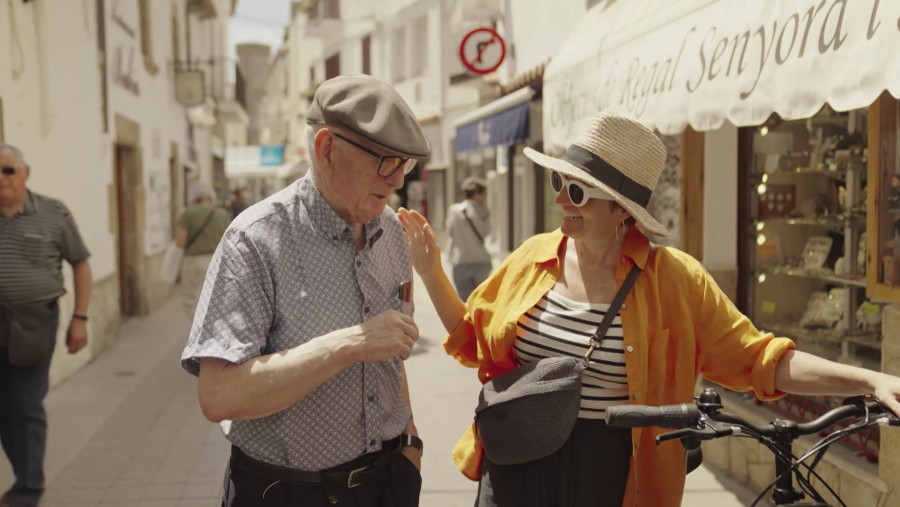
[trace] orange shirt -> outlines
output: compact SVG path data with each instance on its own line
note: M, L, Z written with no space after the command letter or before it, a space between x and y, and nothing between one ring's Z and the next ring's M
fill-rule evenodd
M783 354L795 347L791 340L760 333L721 291L699 262L679 250L656 246L648 261L649 240L633 227L623 246L623 254L616 271L616 283L620 286L635 262L644 270L620 309L623 326L627 379L631 403L655 406L692 402L697 378L701 375L728 388L740 391L753 391L764 401L784 395L775 389L775 368ZM518 319L557 283L565 254L566 238L558 231L531 238L507 258L495 273L469 297L466 319L444 341L445 350L465 366L476 368L482 384L517 367L513 346L516 340ZM676 507L681 505L687 465L682 462L683 447L677 442L655 443L655 436L667 430L648 428L632 430L633 453L624 506ZM461 472L471 480L479 480L483 449L472 426L468 429L453 451L453 458Z

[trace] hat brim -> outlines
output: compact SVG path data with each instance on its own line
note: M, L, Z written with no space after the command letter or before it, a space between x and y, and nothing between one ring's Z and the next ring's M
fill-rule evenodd
M588 172L564 160L546 155L526 146L524 153L527 157L540 166L576 179L600 189L606 193L616 202L629 212L629 213L643 229L657 236L665 237L669 236L668 230L660 223L642 206L625 197L588 173Z

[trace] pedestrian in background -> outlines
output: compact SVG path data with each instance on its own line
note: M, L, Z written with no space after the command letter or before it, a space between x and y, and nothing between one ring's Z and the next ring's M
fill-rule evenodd
M244 194L242 189L239 188L234 190L233 194L233 198L230 205L232 214L232 220L236 219L237 217L249 207L248 203L245 201Z
M448 210L447 224L449 261L453 267L453 280L460 298L465 301L474 290L489 277L492 269L491 256L486 248L485 239L491 232L490 213L486 205L487 193L487 183L478 177L468 177L461 186L465 197L463 202L451 205Z
M181 365L199 378L199 401L206 418L219 423L233 446L225 482L224 507L289 506L316 507L416 507L419 499L422 444L414 424L403 360L409 358L419 333L413 320L412 275L404 233L395 213L387 205L391 194L403 185L405 175L419 159L427 158L431 150L410 108L392 87L370 76L341 76L319 85L307 115L307 142L312 168L304 178L243 213L227 230L210 267Z
M66 345L71 355L86 347L88 335L86 325L92 282L88 251L79 233L72 215L63 202L28 191L26 184L31 172L20 150L10 145L0 143L0 441L16 477L15 484L0 499L0 507L37 507L44 490L43 465L46 445L47 421L43 402L49 386L49 370L60 318L57 300L65 293L61 261L66 260L73 268L75 299L73 312L66 337Z
M215 206L216 193L208 183L195 181L190 184L189 197L190 205L180 218L176 233L176 246L184 250L184 258L181 265L180 276L180 291L185 309L191 319L193 318L197 303L212 256L230 223L230 218L225 210Z

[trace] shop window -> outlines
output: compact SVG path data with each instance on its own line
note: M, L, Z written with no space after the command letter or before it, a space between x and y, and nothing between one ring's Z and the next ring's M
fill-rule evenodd
M796 340L801 346L816 346L825 358L862 365L875 369L880 369L880 326L872 315L881 315L880 308L866 300L866 195L869 134L868 109L837 113L827 105L817 115L804 120L782 121L775 114L763 125L754 128L746 139L751 139L751 164L746 171L749 209L742 215L750 219L743 224L749 237L749 266L743 270L744 284L749 289L749 314L758 328Z
M886 93L871 107L870 128L872 132L873 148L869 154L869 178L873 183L869 192L868 221L867 234L870 240L867 258L868 294L871 298L884 301L900 301L900 166L897 131L900 111L900 103Z
M422 76L426 73L427 69L428 39L428 20L427 16L422 16L412 23L411 28L412 47L411 48L411 77L417 77Z
M159 70L158 66L153 62L152 47L152 15L150 5L150 0L139 0L140 21L141 29L141 49L143 56L144 64L145 68L150 75L156 75Z

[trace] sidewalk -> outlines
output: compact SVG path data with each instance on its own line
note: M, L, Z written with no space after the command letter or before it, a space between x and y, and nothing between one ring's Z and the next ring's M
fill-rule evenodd
M50 432L46 465L48 488L43 507L101 507L212 507L220 505L224 469L230 447L217 426L205 420L196 401L196 380L180 368L179 358L190 327L176 300L148 317L129 321L123 325L120 338L103 356L51 392L47 399ZM441 345L445 332L419 280L415 286L416 318L422 337L406 367L411 380L411 396L419 430L427 445L423 463L423 488L420 504L424 507L470 507L478 485L464 478L457 470L449 455L459 436L472 421L474 405L480 385L474 371L463 367L445 355ZM747 493L729 481L718 478L702 468L689 476L684 502L686 506L735 507L749 504ZM13 479L6 460L0 460L0 486L6 487Z

